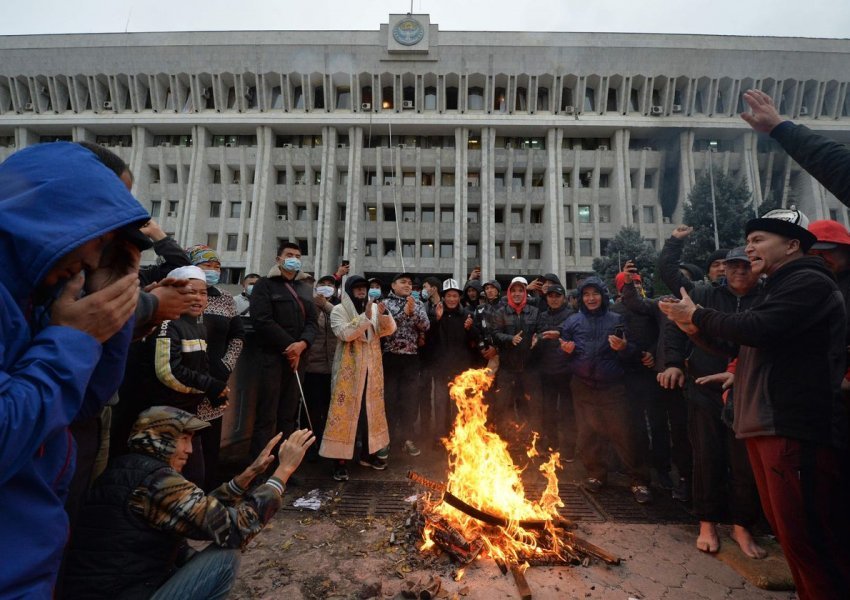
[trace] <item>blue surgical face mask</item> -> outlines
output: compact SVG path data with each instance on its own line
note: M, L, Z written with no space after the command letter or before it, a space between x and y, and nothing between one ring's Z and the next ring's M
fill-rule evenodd
M415 300L420 300L420 292L416 290L415 290L411 292L411 296L413 296Z
M368 295L372 300L376 300L380 298L381 296L381 290L376 288L372 288L368 290Z
M216 285L220 279L220 271L216 270L205 270L204 272L206 280L207 285L210 286Z
M316 286L316 292L325 298L329 298L333 296L335 289L333 286Z
M426 300L430 297L430 293L425 289L423 289L420 293L419 295L421 299L422 300Z
M246 290L246 294L249 296L250 296L253 290L254 286L254 284L251 284L247 286Z
M292 257L288 257L283 262L283 266L284 270L291 272L297 272L301 270L302 263L300 259Z

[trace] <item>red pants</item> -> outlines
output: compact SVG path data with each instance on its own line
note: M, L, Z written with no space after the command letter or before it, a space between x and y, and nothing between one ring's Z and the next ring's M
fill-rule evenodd
M800 600L845 600L850 597L850 517L850 495L848 491L848 466L845 461L846 454L833 448L783 437L768 436L747 439L747 448L764 512L780 543L792 573Z

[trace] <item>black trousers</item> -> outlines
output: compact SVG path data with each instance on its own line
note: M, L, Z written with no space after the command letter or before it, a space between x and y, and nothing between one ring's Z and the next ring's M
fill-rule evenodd
M502 438L510 443L526 446L531 442L531 430L540 432L542 420L541 415L541 398L537 390L537 373L530 370L511 371L500 368L497 372L496 379L491 390L491 408L488 417Z
M283 439L288 438L295 430L300 399L295 374L285 356L263 352L260 358L264 388L258 393L254 426L250 447L251 460L258 456L270 439L278 432L283 432Z
M417 355L409 355L387 353L383 355L384 387L384 396L391 443L398 446L403 445L406 440L416 441L415 424L422 391L419 387L419 359Z
M670 457L677 470L680 477L691 480L693 471L693 454L690 440L688 434L687 418L688 412L688 406L681 388L667 390L659 387L658 397L662 407L669 420L671 448Z
M210 492L224 482L218 472L223 416L209 421L210 427L201 430L199 434L202 441L204 465L204 483L203 488L206 492Z
M720 522L730 518L733 523L750 528L759 518L761 513L759 496L748 455L745 441L736 439L732 430L721 421L722 402L720 392L696 384L689 378L687 390L688 398L688 430L693 449L693 508L695 516L702 521Z
M578 428L578 454L589 476L606 483L608 471L607 457L609 445L613 448L634 484L641 485L649 485L649 471L638 447L637 434L631 411L627 403L625 385L617 384L601 389L590 387L576 377L572 379L572 393Z
M577 436L575 413L573 405L571 386L571 378L569 374L551 374L540 372L539 377L539 384L541 403L540 415L542 422L540 426L541 441L540 448L544 450L551 447L554 451L560 450L564 456L574 456Z
M331 374L307 372L303 378L304 389L310 420L316 440L311 449L317 452L320 447L329 409L331 389ZM306 423L308 419L304 415L301 422Z

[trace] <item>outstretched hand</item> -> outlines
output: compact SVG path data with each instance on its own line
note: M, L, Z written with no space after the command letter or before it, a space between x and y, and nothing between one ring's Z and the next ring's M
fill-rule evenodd
M749 107L751 112L743 112L740 116L744 120L755 130L762 133L769 133L778 125L783 122L783 120L776 108L772 98L763 91L751 89L743 94L743 98Z
M278 453L279 465L275 472L275 476L286 482L291 475L300 464L308 448L316 441L312 431L308 429L301 429L292 433L288 439L281 444L280 449Z
M281 439L283 434L278 432L266 445L251 464L240 474L234 478L235 483L243 489L247 489L256 476L262 474L274 460L274 449Z
M681 298L680 302L672 299L664 299L658 303L660 309L669 319L673 321L682 328L683 326L692 325L692 317L697 307L692 300L684 287L680 288Z

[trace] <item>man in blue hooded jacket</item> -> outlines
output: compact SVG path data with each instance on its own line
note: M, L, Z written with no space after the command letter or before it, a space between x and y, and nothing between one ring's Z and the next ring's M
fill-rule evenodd
M646 503L653 499L648 487L649 471L639 451L635 425L630 418L632 412L628 409L624 382L625 364L638 364L640 353L636 345L629 342L622 315L608 310L609 302L605 286L598 277L588 277L579 287L579 311L566 319L561 330L561 350L567 354L572 378L571 388L578 431L577 451L588 475L584 485L591 493L599 490L606 484L608 468L606 457L609 442L613 446L631 479L631 490L637 502Z
M50 598L63 547L68 536L68 520L62 503L74 469L74 442L67 425L82 411L98 411L117 389L123 373L139 289L138 278L139 248L150 244L137 227L150 217L119 179L88 150L74 143L53 143L23 149L0 164L0 258L5 266L0 272L0 507L0 538L4 545L0 571L0 597Z

